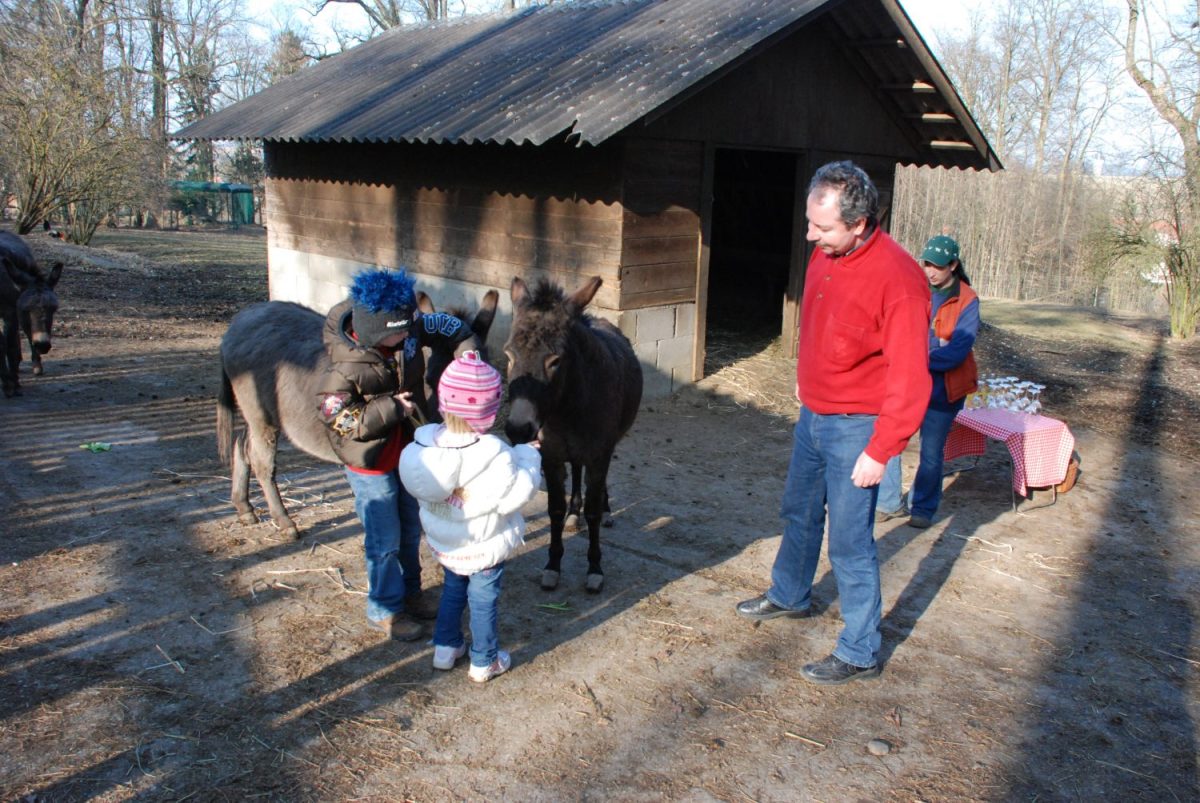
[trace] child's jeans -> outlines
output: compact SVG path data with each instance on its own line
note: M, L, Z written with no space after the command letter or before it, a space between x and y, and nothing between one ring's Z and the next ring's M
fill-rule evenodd
M504 566L503 562L493 567L468 576L457 574L443 567L444 585L435 626L433 641L435 646L460 647L464 640L461 622L463 609L469 606L472 641L470 652L472 666L488 667L496 660L498 649L497 621L498 603Z
M354 471L348 467L344 471L354 495L355 510L364 528L364 543L368 581L367 616L371 621L378 621L404 610L404 597L421 594L420 538L421 528L418 502L405 490L396 471L385 474L367 474Z

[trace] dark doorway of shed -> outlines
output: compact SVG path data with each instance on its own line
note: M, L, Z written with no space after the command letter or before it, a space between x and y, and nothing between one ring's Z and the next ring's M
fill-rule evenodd
M797 154L783 152L729 149L717 149L714 154L712 215L709 260L705 375L723 366L722 353L732 356L758 353L781 335L784 302L790 271Z

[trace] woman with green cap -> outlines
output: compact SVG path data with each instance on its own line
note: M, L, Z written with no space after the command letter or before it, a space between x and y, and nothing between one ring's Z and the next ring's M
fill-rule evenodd
M939 235L928 240L919 261L930 283L931 295L931 319L929 337L929 365L933 380L930 402L920 428L920 461L908 499L909 526L922 529L930 526L941 501L943 469L943 448L956 415L963 408L966 397L976 389L978 372L972 350L980 326L979 299L971 287L960 257L958 242L949 236ZM906 515L901 499L901 458L897 456L889 461L879 490L876 519L881 522Z

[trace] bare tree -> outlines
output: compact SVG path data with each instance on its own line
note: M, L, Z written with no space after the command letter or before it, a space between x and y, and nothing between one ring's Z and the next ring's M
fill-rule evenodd
M467 11L467 5L465 0L418 0L317 0L313 12L314 16L333 4L345 4L359 7L367 17L374 32L387 30L415 22L431 21L448 19L452 16L463 16Z
M1107 187L1085 174L1085 163L1098 131L1112 110L1116 84L1121 72L1112 42L1100 32L1117 27L1099 6L1061 0L1007 0L973 16L966 35L939 37L941 61L979 124L1008 169L1002 174L904 169L897 174L895 231L910 248L919 248L927 237L948 227L959 239L971 263L971 277L985 294L1021 299L1055 299L1097 304L1109 295L1097 291L1097 281L1115 280L1117 271L1094 271L1094 243L1108 236L1111 201Z
M224 103L240 99L237 81L233 79L239 74L238 43L243 39L238 32L246 26L237 0L166 0L166 26L174 70L173 83L176 101L176 116L179 122L186 124L212 114ZM211 142L194 142L185 147L183 156L188 177L201 180L214 180L216 159Z
M1194 1L1188 14L1180 20L1159 17L1153 20L1147 18L1148 4L1143 0L1127 0L1127 25L1124 45L1125 67L1136 84L1147 97L1158 116L1177 135L1178 159L1170 152L1158 153L1157 164L1164 165L1181 178L1178 191L1169 194L1164 221L1175 231L1162 246L1164 269L1163 275L1170 313L1170 328L1173 337L1186 338L1194 335L1200 314L1200 192L1200 51L1196 34L1200 26L1200 2Z
M313 14L318 14L328 6L335 3L342 3L357 6L366 15L374 30L387 30L398 27L404 24L406 14L411 14L414 4L426 5L425 0L412 0L412 2L401 2L397 0L320 0ZM436 3L440 0L432 0Z
M100 220L136 194L139 174L144 170L146 138L127 123L136 116L121 106L121 95L112 88L120 84L107 69L97 69L103 58L105 17L91 17L82 1L70 10L44 3L0 12L0 151L7 175L12 176L19 205L18 231L26 233L57 210L64 211L71 240L87 243Z

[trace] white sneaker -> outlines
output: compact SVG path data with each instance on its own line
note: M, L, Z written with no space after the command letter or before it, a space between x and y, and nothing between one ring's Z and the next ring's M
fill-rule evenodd
M435 669L442 670L449 670L454 668L456 661L466 653L467 649L465 642L457 648L448 646L435 645L432 662Z
M477 666L472 664L469 670L469 676L472 681L483 683L507 671L511 665L511 656L505 651L499 650L496 658L490 666Z

